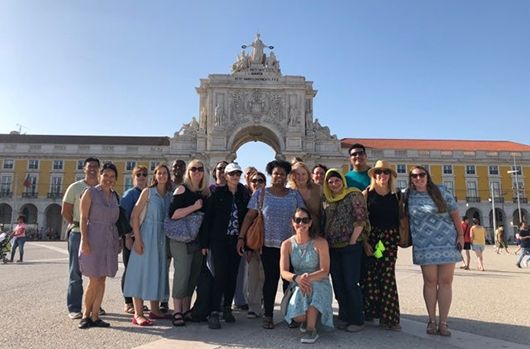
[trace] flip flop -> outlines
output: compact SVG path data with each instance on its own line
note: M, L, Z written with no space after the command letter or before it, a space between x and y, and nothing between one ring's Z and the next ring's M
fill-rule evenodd
M153 325L153 321L150 320L145 318L146 317L139 317L133 316L132 320L132 324L140 326L151 326ZM144 319L143 321L139 320L143 318Z

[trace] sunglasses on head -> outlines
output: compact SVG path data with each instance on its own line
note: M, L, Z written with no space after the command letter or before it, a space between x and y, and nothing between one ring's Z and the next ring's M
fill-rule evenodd
M250 181L255 184L258 183L264 183L264 179L260 178L255 178Z
M356 151L355 153L355 151L350 154L351 157L360 156L361 156L365 154L365 151L361 151L363 150L359 151Z
M374 174L377 175L386 174L384 175L389 175L391 174L391 170L389 169L376 169L378 170L374 170Z
M231 177L236 176L241 176L242 172L238 171L233 171L226 174Z
M412 173L410 176L415 179L419 178L423 178L426 177L427 174L424 172L420 172L422 173Z
M297 224L308 224L311 220L311 218L307 217L296 217L292 220Z
M204 172L204 167L191 167L190 170L192 172Z
M137 172L135 176L139 178L140 177L147 177L147 173L141 172L138 173Z
M217 167L216 169L220 171L224 171L225 169L225 167Z

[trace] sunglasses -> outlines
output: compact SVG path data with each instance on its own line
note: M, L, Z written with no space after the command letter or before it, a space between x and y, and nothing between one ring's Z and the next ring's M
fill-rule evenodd
M251 182L252 183L256 184L259 183L261 184L265 182L264 179L258 178L254 178L256 179L252 179Z
M190 170L192 172L204 172L204 167L191 167Z
M297 224L306 224L310 223L311 219L312 218L306 217L296 217L292 220Z
M242 172L238 171L233 171L226 174L231 177L237 176L241 176Z
M215 169L219 171L224 171L225 169L225 167L219 167Z
M140 177L147 177L147 173L140 172L142 173L136 173L136 174L135 176L139 178Z
M387 169L376 169L378 170L374 170L374 174L377 175L386 174L384 175L389 175L391 174L391 170Z
M415 179L419 178L423 178L426 177L427 174L424 172L420 172L422 173L413 173L409 176L412 176L410 177Z
M365 155L365 151L356 151L358 152L353 152L349 155L352 157L358 156L362 156Z

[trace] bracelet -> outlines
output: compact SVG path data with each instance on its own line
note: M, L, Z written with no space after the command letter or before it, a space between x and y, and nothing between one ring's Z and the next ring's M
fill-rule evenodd
M238 239L239 240L240 240L244 241L245 239L245 237L243 237L239 236Z
M296 279L296 277L300 275L297 274L294 274L293 278L292 276L292 281L295 283L297 283L295 279Z

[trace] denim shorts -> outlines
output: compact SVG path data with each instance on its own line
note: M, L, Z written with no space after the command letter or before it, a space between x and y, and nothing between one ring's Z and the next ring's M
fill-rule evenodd
M477 244L472 244L472 246L471 246L473 251L483 252L485 248L485 245Z

